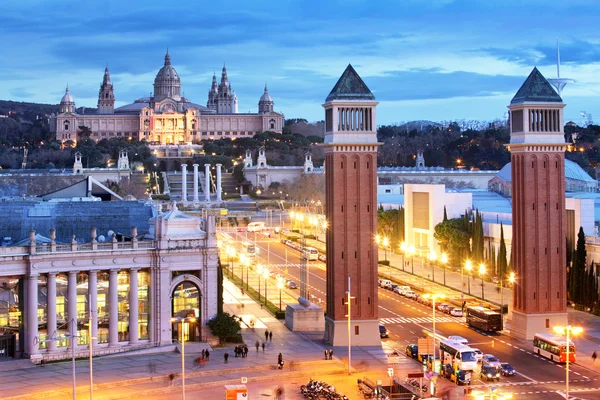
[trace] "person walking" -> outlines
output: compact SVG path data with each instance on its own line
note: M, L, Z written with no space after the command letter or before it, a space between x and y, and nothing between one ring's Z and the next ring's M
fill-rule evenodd
M255 345L257 353L259 352L259 349L260 345L258 340L256 340Z
M269 332L267 329L265 332L265 341L268 341L269 336Z
M205 349L202 349L201 356L203 360L205 357Z
M245 344L243 350L244 354L243 352L243 357L247 357L248 351L248 346L246 345Z
M210 355L208 350L206 350L205 353L206 360L209 361L209 357Z
M334 349L329 349L329 360L332 360L333 350Z
M282 353L279 353L278 358L278 369L282 369L283 367L284 362L283 359Z
M228 362L229 355L228 352L225 352L224 357L224 363L227 364Z
M174 385L174 382L176 375L175 373L170 373L168 376L169 381L168 386L170 387Z
M265 342L262 342L262 348L264 354L265 351Z
M594 364L597 358L597 354L596 351L594 351L591 357L593 361Z
M327 349L324 350L325 360L328 360L329 354Z
M269 333L269 341L272 342L272 339L273 333L271 330Z

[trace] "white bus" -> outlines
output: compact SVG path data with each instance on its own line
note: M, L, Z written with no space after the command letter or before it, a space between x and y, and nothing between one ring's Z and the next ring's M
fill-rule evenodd
M471 347L452 340L447 339L441 341L440 345L441 357L443 361L443 365L451 364L456 365L458 369L466 371L471 371L477 368L477 359L475 351Z
M547 358L553 361L565 364L567 351L566 344L566 339L565 337L549 334L535 334L533 342L533 349L534 353ZM576 349L573 342L569 340L569 362L576 363Z
M319 254L317 249L316 248L308 247L304 247L303 251L304 257L308 260L318 260L318 258Z
M245 254L249 256L254 257L256 254L256 249L254 244L247 242L243 242L242 244L242 248Z
M248 225L247 230L250 232L259 232L265 229L265 222L250 222Z

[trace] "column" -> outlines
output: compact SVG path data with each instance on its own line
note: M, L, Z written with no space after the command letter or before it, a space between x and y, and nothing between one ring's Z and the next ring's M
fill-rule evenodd
M68 275L68 283L67 296L68 308L67 315L68 313L67 321L69 333L72 335L77 335L77 271L70 271ZM77 346L77 342L75 339L75 346Z
M221 202L222 200L222 183L221 170L222 164L216 164L217 171L216 173L217 175L216 180L217 178L216 190L217 202Z
M109 346L118 346L118 283L117 276L119 269L111 269L109 273Z
M138 324L139 320L138 315L138 268L131 268L130 271L129 299L129 340L130 344L137 344L139 335Z
M204 186L205 201L208 202L210 201L210 164L205 164L205 188Z
M193 180L194 178L193 185L193 202L197 203L199 201L198 186L198 164L193 164Z
M181 185L182 183L182 201L184 204L187 203L187 164L183 163L181 166L182 172Z
M98 323L97 290L97 276L98 270L92 270L88 272L88 283L89 305L89 309L91 316L91 336L97 339L93 339L93 347L98 343Z
M26 303L25 338L26 342L24 347L25 353L29 355L38 353L38 345L33 342L38 335L38 275L27 277L26 284L27 286Z
M51 338L55 335L57 327L56 298L56 273L49 273L47 279L47 338ZM49 351L55 351L57 347L56 341L48 341L47 346Z

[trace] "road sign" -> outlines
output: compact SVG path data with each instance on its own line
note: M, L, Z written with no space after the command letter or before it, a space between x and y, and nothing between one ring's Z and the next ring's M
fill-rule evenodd
M247 377L242 377L241 379L241 383L244 384L248 383L247 382Z
M389 377L393 377L394 375L394 368L389 368L387 369L388 375Z
M416 373L408 373L407 376L409 378L422 378L424 377L424 373L423 372L420 372Z

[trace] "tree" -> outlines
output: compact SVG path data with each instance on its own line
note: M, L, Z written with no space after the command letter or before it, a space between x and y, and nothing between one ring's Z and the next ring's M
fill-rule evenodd
M218 262L217 271L217 311L218 315L223 314L223 272L222 265L219 258Z
M577 281L577 285L575 289L578 292L577 297L579 303L585 303L586 275L586 269L587 264L586 260L587 256L585 246L585 234L581 226L578 235L575 256L577 266L576 275Z
M508 268L507 261L507 250L505 242L503 229L503 225L501 222L500 248L499 249L497 261L498 272L500 279L504 279L506 273Z
M444 204L444 211L443 218L443 222L446 222L448 219L446 206Z
M469 244L469 234L464 228L464 222L462 218L456 218L437 224L434 229L434 238L439 242L442 249L449 252L449 258L454 260L455 263L458 263L464 250L468 250Z
M236 337L239 333L241 329L241 325L239 319L235 316L233 316L226 312L222 312L207 322L207 326L211 329L212 334L218 337L221 345L228 339L232 339Z

